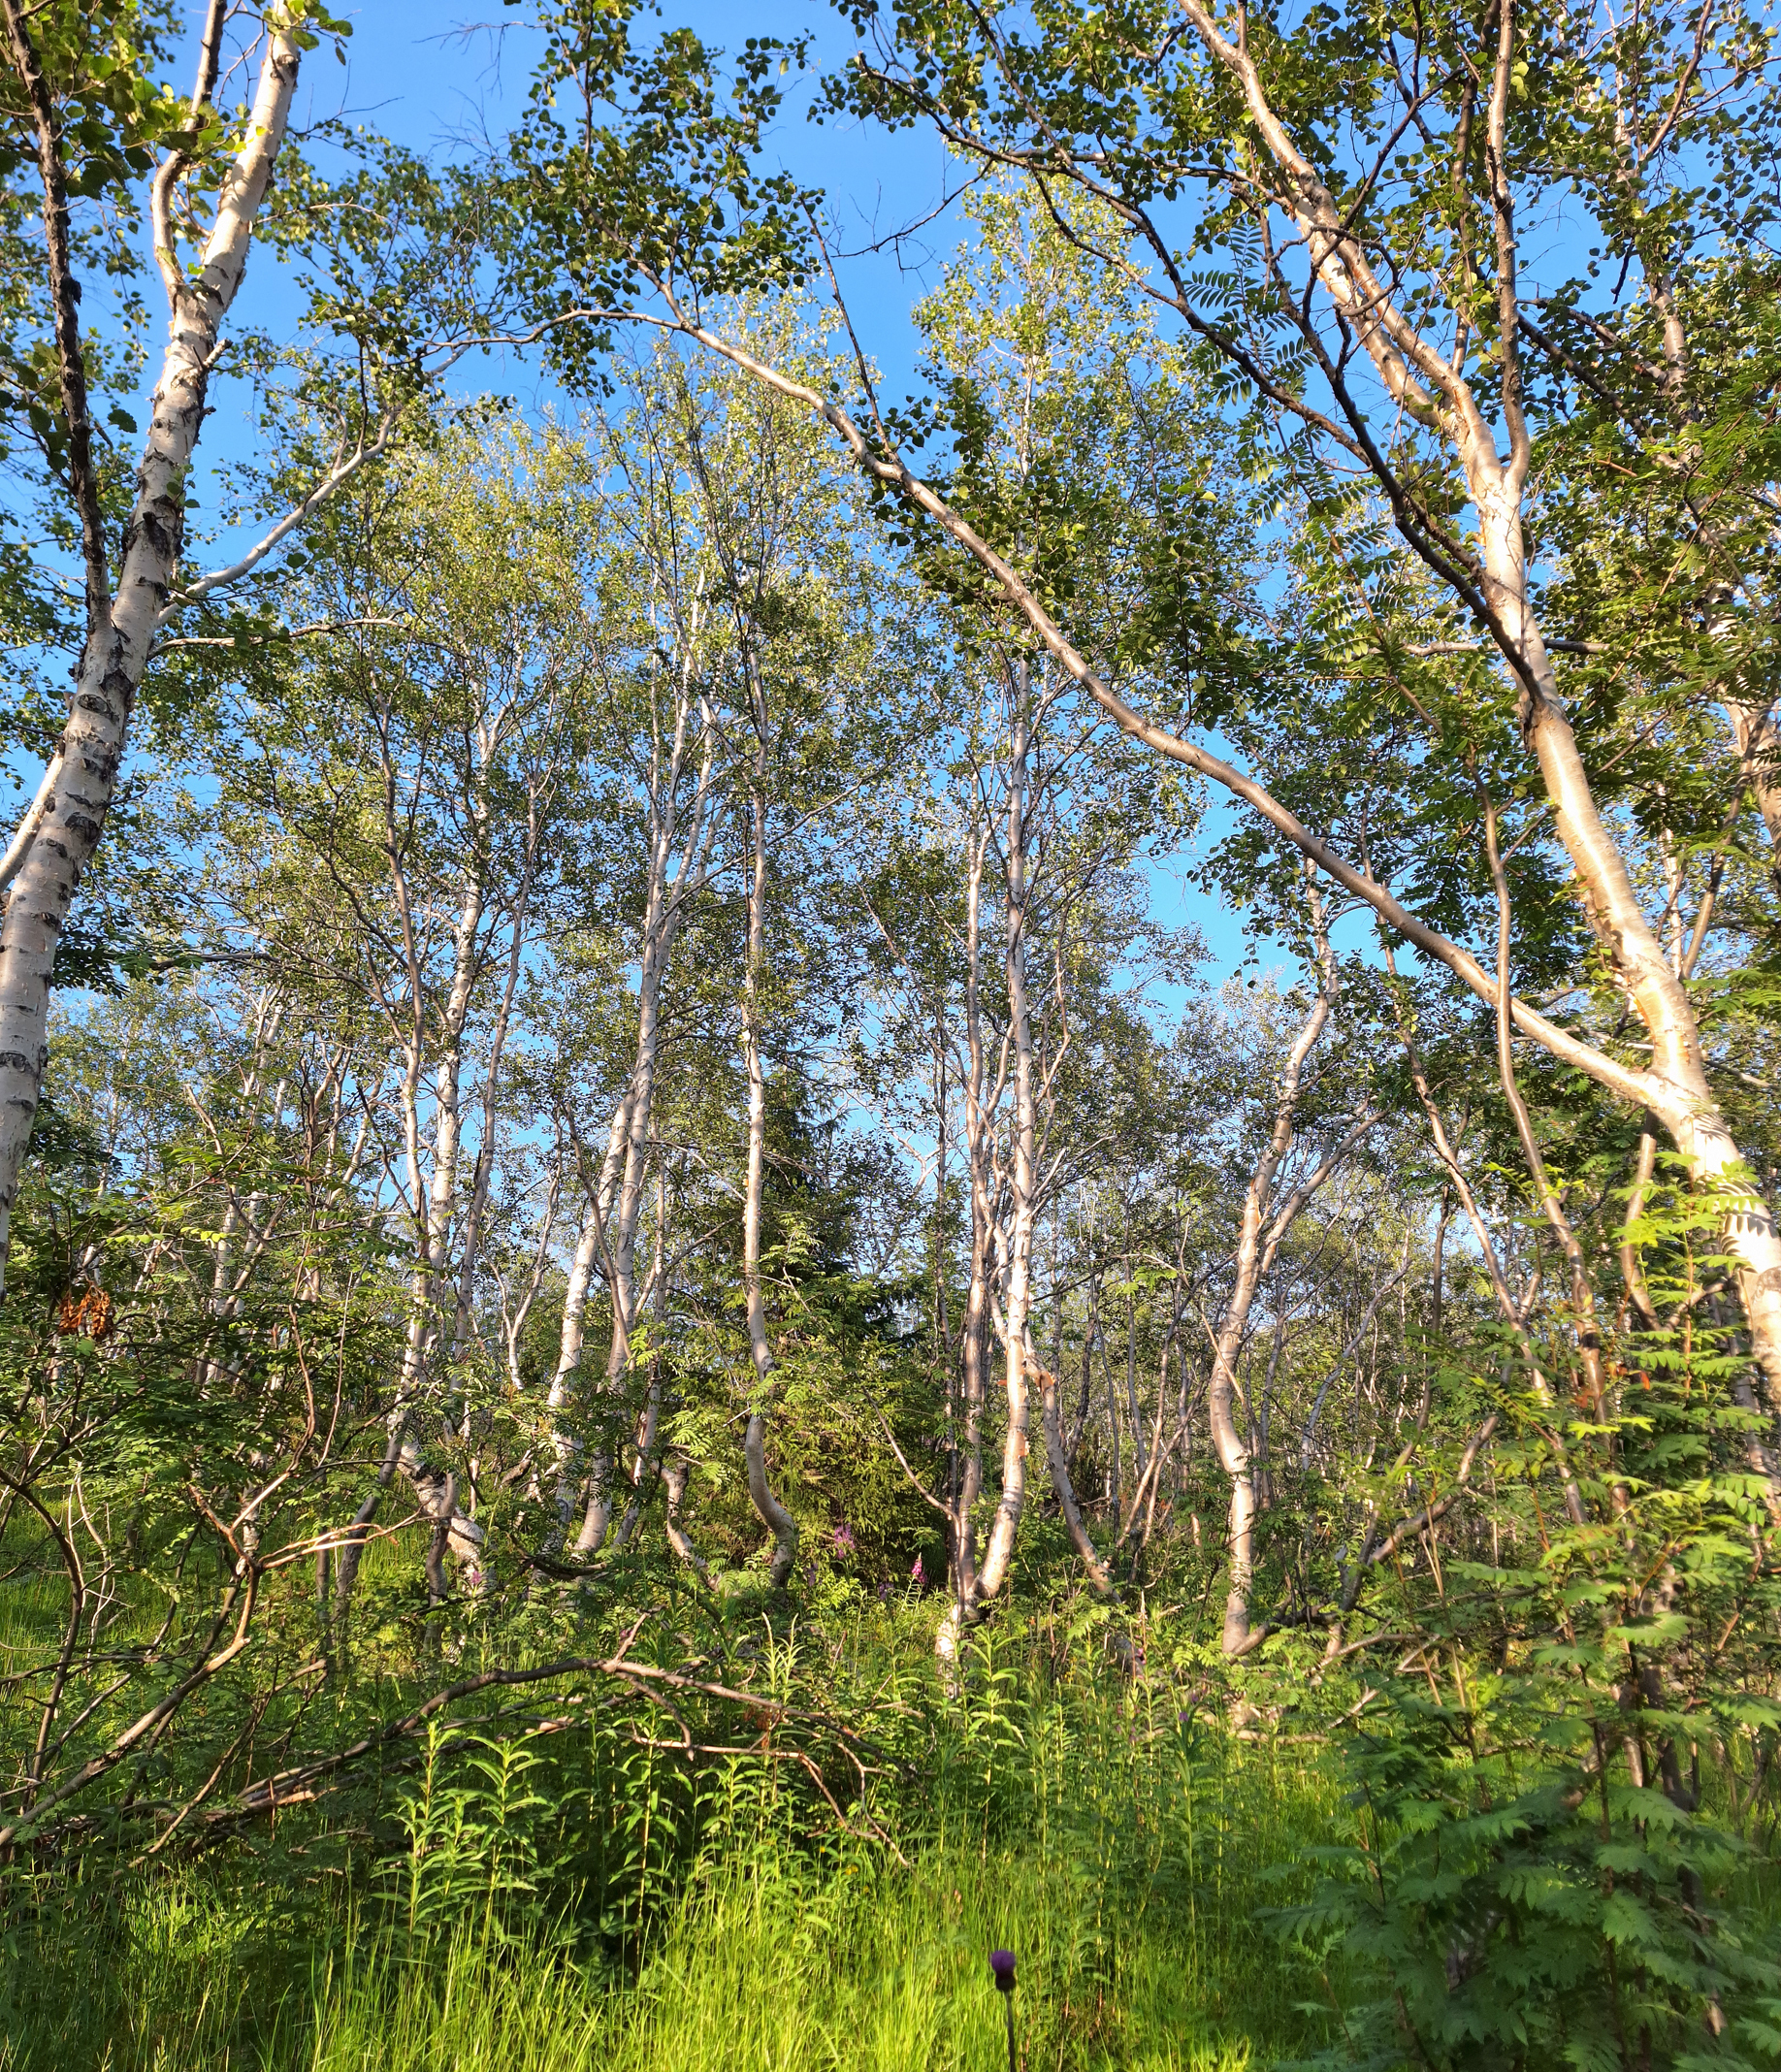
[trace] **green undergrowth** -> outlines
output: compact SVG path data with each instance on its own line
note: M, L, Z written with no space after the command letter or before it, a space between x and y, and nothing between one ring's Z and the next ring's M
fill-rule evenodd
M144 1964L127 1991L124 2017L107 2035L59 2036L49 2056L26 2043L13 2063L310 2068L315 2072L412 2072L442 2065L536 2072L609 2066L627 2072L749 2072L810 2067L907 2072L1000 2065L1005 2050L1001 2013L984 1959L988 1947L1016 1943L1022 1963L1018 2004L1022 2066L1227 2067L1267 2064L1301 2026L1282 1997L1277 1951L1241 1933L1198 1941L1184 1924L1154 1918L1128 1928L1100 1920L1065 1862L1046 1856L940 1850L868 1879L795 1875L782 1861L729 1866L687 1896L651 1939L633 1975L589 1962L560 1925L502 1948L470 1930L415 1952L390 1936L339 1937L308 1977L287 1975L274 2011L255 2006L269 1984L255 1937L231 1939L228 1921L143 1921Z
M252 1833L181 1865L62 1867L8 1914L0 2068L118 2072L385 2072L456 2067L501 2072L844 2072L998 2068L1007 2061L1002 2013L985 1959L992 1946L1017 1952L1020 2066L1164 2072L1267 2066L1325 2042L1320 1979L1265 1923L1283 1895L1276 1866L1332 1830L1339 1787L1312 1750L1240 1739L1111 1670L1055 1683L1026 1663L986 1664L962 1700L934 1697L906 1715L926 1758L873 1797L874 1831L819 1818L793 1766L739 1757L695 1768L596 1721L571 1733L435 1742L377 1804Z
M0 1873L0 2072L1001 2072L1007 2047L987 1952L1017 1953L1020 2072L1240 2072L1315 2063L1378 2072L1530 2072L1603 2064L1752 2072L1781 2060L1781 1936L1771 1798L1708 1737L1687 1744L1703 1801L1699 1816L1583 1766L1594 1741L1570 1681L1473 1678L1461 1708L1432 1680L1376 1669L1360 1692L1319 1686L1303 1657L1254 1669L1245 1732L1213 1666L1151 1630L1136 1677L1107 1646L1100 1622L1044 1604L974 1635L957 1691L940 1684L917 1604L825 1624L794 1619L712 1635L752 1693L701 1711L684 1688L667 1710L610 1676L563 1673L483 1712L449 1709L342 1792L225 1831L205 1847L117 1811L82 1844L20 1855ZM858 1726L851 1742L808 1724L836 1713ZM355 1725L369 1698L348 1683L340 1717Z

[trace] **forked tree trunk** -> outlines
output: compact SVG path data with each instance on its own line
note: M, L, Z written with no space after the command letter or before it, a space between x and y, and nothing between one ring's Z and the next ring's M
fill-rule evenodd
M1307 890L1319 965L1317 997L1288 1050L1278 1082L1272 1125L1246 1190L1238 1237L1233 1286L1215 1336L1208 1403L1210 1436L1229 1484L1227 1540L1229 1576L1221 1641L1227 1657L1243 1652L1250 1637L1249 1605L1253 1580L1253 1529L1257 1506L1253 1467L1238 1416L1237 1368L1256 1290L1282 1232L1279 1222L1267 1231L1277 1175L1294 1138L1296 1106L1306 1063L1320 1037L1335 1004L1336 967L1324 928L1320 898L1309 881Z

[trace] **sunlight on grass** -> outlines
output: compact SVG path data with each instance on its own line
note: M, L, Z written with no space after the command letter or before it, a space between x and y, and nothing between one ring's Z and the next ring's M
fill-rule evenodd
M964 2072L1004 2062L1003 2018L983 1958L993 1936L1014 1934L1022 1947L1023 1983L1018 2001L1023 2067L1129 2067L1131 2072L1245 2072L1252 2060L1247 2038L1180 2029L1140 2035L1112 1980L1095 1976L1079 1923L1044 1863L942 1858L855 1896L772 1879L743 1880L695 1895L677 1916L632 1983L599 1984L565 1958L531 1949L512 1959L458 1943L437 1965L405 1965L385 1954L353 1974L321 1982L302 2055L274 2050L265 2061L308 2072L415 2072L443 2063L499 2072ZM1196 1980L1180 1975L1181 2000L1191 2000Z
M804 1818L774 1773L732 1763L692 1802L652 1756L598 1726L576 1748L558 1736L537 1761L521 1743L502 1762L406 1769L367 1828L296 1818L187 1863L112 1869L19 1889L0 1989L0 2072L1003 2072L1007 2042L987 1953L1016 1951L1020 2072L1258 2072L1321 2041L1321 2023L1301 2010L1319 1991L1268 1931L1261 1914L1292 1895L1264 1867L1296 1860L1337 1818L1333 1771L1194 1720L1155 1691L1087 1675L1053 1682L1016 1650L986 1659L968 1703L928 1702L922 1786L880 1808L899 1833L901 1854ZM649 1809L658 1842L636 1844L625 1808Z
M1259 1893L1228 1889L1213 1933L1194 1908L1153 1899L1121 1919L1127 1902L1061 1853L937 1846L904 1868L824 1870L768 1844L751 1867L726 1866L689 1891L662 1923L633 1969L562 1927L515 1939L436 1936L408 1946L389 1926L375 1931L353 1911L295 1941L238 1892L227 1899L178 1874L131 1901L121 1945L87 1997L25 1990L22 2005L6 2008L2 2072L93 2067L113 2072L999 2072L1006 2059L1002 2018L985 1959L991 1946L1014 1946L1021 1967L1017 2004L1022 2072L1249 2072L1301 2039L1275 1945L1246 1918Z

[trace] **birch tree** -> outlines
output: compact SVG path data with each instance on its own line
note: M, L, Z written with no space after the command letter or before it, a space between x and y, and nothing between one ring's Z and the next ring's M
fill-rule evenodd
M331 514L306 582L316 638L297 642L248 685L239 717L259 752L236 762L245 797L283 836L264 874L223 856L237 909L314 1003L334 996L365 1035L379 1030L388 1072L357 1071L372 1154L411 1237L410 1281L401 1372L392 1378L384 1454L339 1559L338 1587L344 1600L383 1491L400 1472L447 1547L473 1575L480 1562L473 1495L437 1456L452 1442L453 1370L465 1357L478 1302L492 1193L502 1149L502 1089L525 973L562 891L568 835L587 796L583 715L586 504L575 456L559 441L512 439L476 453L449 436L438 453L410 455Z
M846 90L893 120L927 119L979 162L1019 166L1049 195L1069 188L1093 197L1120 225L1111 240L1079 223L1072 234L1131 281L1133 294L1176 318L1310 451L1371 478L1404 540L1500 664L1525 754L1578 888L1604 969L1644 1028L1652 1062L1640 1065L1516 1002L1514 1030L1660 1119L1698 1184L1727 1192L1726 1236L1771 1411L1781 1411L1781 1240L1731 1131L1708 1070L1695 1011L1665 955L1558 678L1564 640L1542 622L1527 537L1536 446L1526 363L1541 333L1519 283L1521 215L1537 205L1549 157L1536 136L1559 109L1560 163L1592 166L1586 182L1612 241L1621 207L1649 213L1658 193L1678 194L1693 148L1739 178L1717 111L1729 92L1766 106L1770 75L1747 63L1761 34L1737 7L1626 28L1580 9L1551 21L1498 8L1480 46L1464 20L1361 30L1346 54L1287 77L1321 29L1246 14L1222 21L1195 0L1182 0L1187 39L1096 44L1107 70L1086 95L1063 36L1016 43L997 20L923 5L858 20L875 50ZM1492 973L1347 865L1341 879L1491 1003ZM1634 235L1628 253L1659 306L1682 241L1658 229ZM1338 101L1364 113L1351 145L1332 149L1319 126ZM1182 233L1164 208L1191 168L1204 207ZM1111 155L1100 144L1101 112L1128 92L1130 115ZM1165 746L1168 729L1150 726L1153 743L1221 782L1217 757ZM1322 843L1276 811L1273 825L1320 863ZM1194 284L1198 253L1218 254L1221 288ZM1611 172L1595 173L1611 135Z
M636 1246L650 1181L653 1105L661 1052L661 1008L674 945L691 901L706 883L718 828L718 786L724 750L712 710L709 658L713 556L690 519L673 424L677 372L664 359L639 372L636 404L625 420L593 426L597 464L616 486L614 553L598 591L606 623L596 632L603 754L618 779L642 861L635 925L636 1002L631 1057L598 1165L585 1146L578 1150L585 1208L569 1272L558 1356L546 1406L554 1419L570 1407L583 1355L587 1303L597 1276L604 1279L611 1309L602 1412L622 1388L647 1291L637 1288ZM573 1544L579 1554L599 1551L614 1515L613 1460L603 1438L596 1447L585 1509ZM558 1508L566 1526L579 1489L580 1444L560 1427L554 1434ZM632 1472L639 1489L649 1466L640 1450Z
M279 6L266 11L257 81L243 130L223 160L210 225L194 232L177 212L182 190L199 161L194 146L220 125L213 107L229 10L212 0L201 28L196 77L174 135L171 122L125 121L125 149L141 159L152 142L167 139L150 185L150 231L170 321L132 505L113 570L106 504L88 403L89 378L71 221L64 65L78 81L84 52L64 47L20 6L7 11L8 61L23 109L41 181L47 287L52 311L68 507L78 538L85 629L63 735L3 862L11 887L0 933L0 1256L38 1102L54 952L80 879L100 840L123 761L131 713L155 637L172 605L180 567L189 470L216 361L286 129L303 51L339 25L318 9Z

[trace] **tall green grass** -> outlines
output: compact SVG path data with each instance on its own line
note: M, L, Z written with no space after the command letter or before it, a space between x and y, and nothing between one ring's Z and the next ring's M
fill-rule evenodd
M1154 1917L1131 1926L1105 1921L1065 1861L937 1849L907 1871L808 1880L787 1875L783 1862L732 1870L687 1897L650 1946L633 1982L598 1982L560 1950L531 1944L511 1962L467 1939L453 1944L439 1962L403 1964L386 1948L320 1982L299 2034L269 2060L309 2072L426 2072L441 2063L517 2072L937 2072L999 2066L1005 2050L1002 2015L984 1959L990 1946L1014 1945L1020 1954L1020 2018L1022 2062L1029 2067L1119 2066L1150 2072L1232 2072L1268 2061L1297 2028L1282 2009L1273 1949L1226 1949L1223 1967Z
M1033 1656L985 1659L962 1701L932 1699L906 1711L913 1764L873 1803L885 1839L822 1825L783 1770L737 1759L673 1783L672 1764L603 1745L599 1734L440 1749L366 1826L290 1827L179 1869L50 1878L11 1913L0 2056L5 2072L952 2072L1005 2064L1003 2021L985 1959L992 1946L1016 1950L1022 2068L1255 2072L1322 2039L1323 2022L1299 2008L1321 1993L1257 1918L1295 1890L1265 1873L1330 1830L1335 1787L1307 1751L1241 1741L1176 1709L1166 1692L1099 1672L1052 1680ZM591 1824L603 1824L598 1852L580 1845Z

